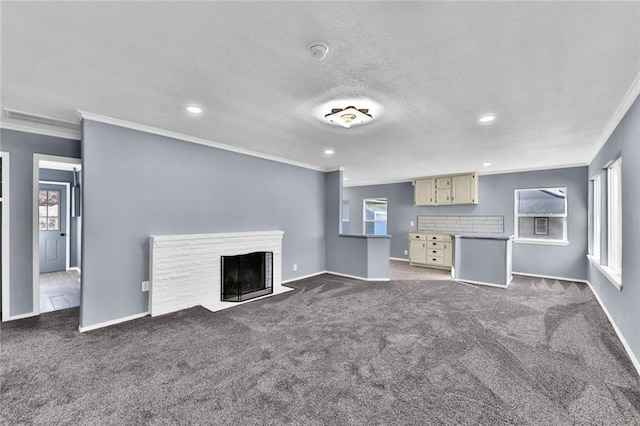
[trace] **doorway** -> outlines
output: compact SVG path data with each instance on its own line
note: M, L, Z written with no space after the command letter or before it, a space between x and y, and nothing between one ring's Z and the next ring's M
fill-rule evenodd
M34 161L34 312L43 313L80 306L81 294L81 237L82 218L80 212L80 160L34 154Z

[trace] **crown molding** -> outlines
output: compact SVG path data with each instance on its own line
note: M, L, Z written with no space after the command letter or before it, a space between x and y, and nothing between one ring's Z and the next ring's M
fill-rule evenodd
M579 167L586 167L589 165L586 163L571 163L571 164L548 166L535 167L527 168L523 168L508 170L486 171L482 172L478 171L478 175L496 175L500 174L521 173L525 172L546 171L551 170L572 168Z
M0 121L0 128L3 129L23 132L47 136L49 136L67 139L77 140L81 140L81 131L75 131L71 130L65 131L55 130L43 128L28 126L12 123L10 122Z
M594 151L590 157L589 164L594 160L622 120L640 94L640 70L634 80L631 86L623 98L617 109L600 137Z
M82 119L88 120L130 129L193 143L233 152L299 167L322 172L327 171L320 167L258 152L221 143L201 138L137 123L79 110L77 112Z

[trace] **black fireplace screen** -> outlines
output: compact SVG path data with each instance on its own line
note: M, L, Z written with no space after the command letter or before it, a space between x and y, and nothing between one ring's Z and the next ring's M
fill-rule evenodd
M221 301L240 302L273 293L273 252L255 252L242 255L230 256L221 256Z

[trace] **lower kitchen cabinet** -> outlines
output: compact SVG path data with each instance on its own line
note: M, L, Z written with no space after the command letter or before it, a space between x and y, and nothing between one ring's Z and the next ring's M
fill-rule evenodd
M452 239L450 235L446 234L438 234L413 231L409 233L409 260L411 265L447 269L451 269L452 249Z

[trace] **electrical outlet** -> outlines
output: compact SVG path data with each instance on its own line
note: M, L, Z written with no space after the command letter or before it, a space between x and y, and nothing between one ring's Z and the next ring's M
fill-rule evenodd
M404 255L408 255L408 250L404 250Z
M142 292L146 292L149 291L149 281L143 281L142 284Z
M410 221L410 226L413 227L414 225L414 221Z
M298 267L297 264L293 264L293 271L297 271Z

